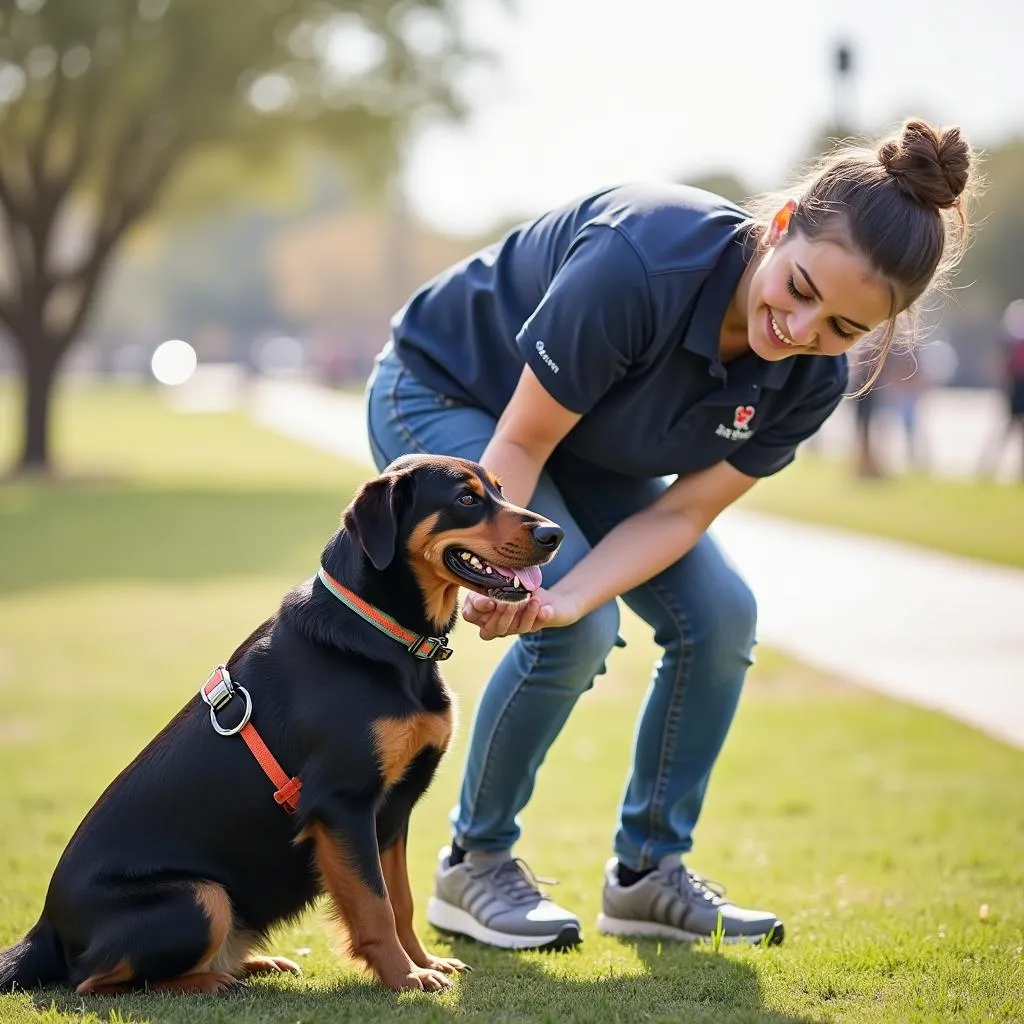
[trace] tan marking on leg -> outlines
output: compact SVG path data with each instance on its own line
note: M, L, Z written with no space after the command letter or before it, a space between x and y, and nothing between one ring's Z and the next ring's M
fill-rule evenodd
M372 722L379 766L386 785L393 786L402 778L415 756L427 746L432 746L443 752L447 747L453 728L453 715L450 708L440 713L421 712L404 718L381 718Z
M314 842L316 859L326 888L330 894L336 912L347 928L351 955L363 960L374 972L383 984L392 989L419 989L438 990L450 984L442 973L416 966L400 944L396 931L394 914L389 899L376 896L362 881L347 852L318 822L307 829Z
M401 838L380 855L382 870L395 917L397 934L402 945L414 963L421 967L435 969L447 974L471 970L464 962L455 958L437 957L426 951L413 929L414 904L407 869L407 846L405 838Z
M152 991L184 993L198 993L209 994L225 992L238 984L238 980L232 974L205 971L190 973L179 977L150 984L148 988Z
M414 906L407 870L406 840L401 837L390 847L380 854L381 867L396 922L396 929L400 942L415 964L421 966L429 966L429 956L412 929Z
M123 958L117 965L110 970L92 975L77 986L75 990L77 995L100 994L112 994L122 991L127 987L127 983L133 980L134 976L133 968L127 958Z
M222 946L207 967L211 972L232 974L238 976L244 973L244 966L253 948L257 946L262 938L258 933L233 927L229 932Z
M233 916L230 899L222 886L214 882L202 881L194 884L194 893L196 902L203 911L207 919L210 937L207 950L190 973L199 973L213 969L211 965L224 948L234 929Z

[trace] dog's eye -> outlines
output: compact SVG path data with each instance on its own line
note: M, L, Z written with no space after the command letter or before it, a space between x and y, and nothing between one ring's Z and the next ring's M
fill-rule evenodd
M479 497L473 493L468 492L463 494L457 499L459 504L469 507L479 503Z

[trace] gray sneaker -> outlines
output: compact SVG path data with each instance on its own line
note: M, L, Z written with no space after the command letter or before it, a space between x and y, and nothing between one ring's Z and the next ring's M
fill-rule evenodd
M603 911L598 918L598 931L608 935L657 937L687 941L710 939L717 931L721 920L722 942L759 942L767 936L768 944L781 944L785 935L783 925L771 912L739 908L725 899L723 887L688 870L677 855L666 855L657 868L629 887L618 882L616 858L612 858L606 866L606 879L603 892Z
M467 853L463 861L452 867L449 862L450 848L446 847L440 851L434 894L428 902L427 919L437 930L471 937L479 942L506 949L562 949L577 945L583 939L578 917L557 905L538 888L539 881L522 860L507 853Z

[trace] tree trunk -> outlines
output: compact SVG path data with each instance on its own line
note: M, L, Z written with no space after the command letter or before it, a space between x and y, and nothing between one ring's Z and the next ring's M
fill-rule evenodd
M40 331L36 337L23 337L19 339L23 362L24 402L23 428L24 432L22 449L17 469L19 473L49 474L51 470L50 423L51 399L57 371L62 353L55 352L53 342Z

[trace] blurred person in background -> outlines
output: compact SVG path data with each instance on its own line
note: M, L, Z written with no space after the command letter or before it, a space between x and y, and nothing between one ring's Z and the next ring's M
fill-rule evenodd
M649 625L662 652L636 724L632 759L604 881L600 932L688 939L710 936L720 922L726 939L782 941L784 924L774 912L740 907L685 863L713 768L729 731L755 642L755 597L707 531L715 517L757 482L789 465L799 444L818 430L848 389L847 352L870 337L878 349L867 383L878 373L902 315L956 262L966 237L972 152L959 131L912 121L873 148L837 151L787 194L741 208L711 193L676 185L625 186L598 191L535 219L430 281L398 313L367 387L370 446L379 469L409 451L442 453L479 460L502 481L506 495L559 522L566 536L540 587L518 605L468 595L461 611L485 639L517 635L488 682L476 710L450 847L442 848L427 916L435 927L504 948L570 947L583 937L579 917L551 900L514 849L539 768L581 694L590 688L619 638L619 597ZM562 785L585 786L587 780L570 776Z
M877 452L877 417L881 404L879 392L872 379L874 375L873 360L851 360L850 374L855 392L852 398L854 409L854 471L860 479L876 479L884 476Z
M1024 458L1024 300L1015 300L1006 310L1002 319L1002 335L1000 339L1000 357L999 361L1000 383L1005 402L1006 417L995 438L986 448L981 461L981 474L994 477L998 472L1001 457L1014 433L1018 433L1022 447L1022 458ZM1022 462L1020 480L1024 483L1024 462Z
M900 348L893 351L887 356L881 379L884 389L882 393L884 405L893 413L901 429L905 450L907 468L920 472L928 472L928 456L926 443L922 434L919 413L919 402L931 385L925 363L917 358L913 350Z
M880 451L887 446L880 444L893 419L901 432L907 469L926 472L928 462L926 448L920 428L918 405L921 397L931 384L924 365L912 348L898 347L888 353L880 374L874 384L855 397L855 473L861 479L882 479L891 471ZM872 361L866 360L856 363L851 360L851 376L856 388L864 387L872 374Z

